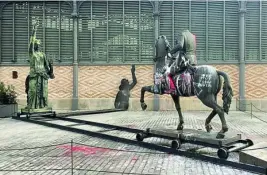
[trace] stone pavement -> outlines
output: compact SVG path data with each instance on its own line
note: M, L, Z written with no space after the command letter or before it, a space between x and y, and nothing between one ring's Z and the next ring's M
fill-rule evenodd
M73 161L74 174L162 174L172 175L187 174L205 175L210 174L224 174L228 175L237 174L253 174L251 173L227 167L179 156L175 156L135 146L101 139L88 136L47 127L11 119L0 119L0 174L71 174L71 162ZM125 126L144 129L148 127L165 127L176 128L178 121L177 111L145 112L147 111L136 112L121 112L72 117L81 119ZM267 124L254 117L253 118L247 113L231 111L226 118L229 128L229 132L241 133L245 138L251 138L254 142L258 140L266 139L267 135ZM204 129L204 122L209 113L205 111L196 111L194 112L184 112L185 128ZM112 131L101 128L61 121L52 121L55 123L62 125L102 132L108 134L127 138L131 139L135 139L135 134L118 131ZM216 155L216 150L209 149L194 145L184 144L181 149L187 150L197 148L208 154ZM168 140L157 138L149 138L144 141L165 145L169 143ZM221 127L219 117L216 116L211 123L215 131L219 131ZM238 161L238 154L230 154L229 159L231 160ZM70 143L71 138L76 143L71 147ZM263 114L260 118L267 121ZM71 153L73 153L73 160L72 158Z

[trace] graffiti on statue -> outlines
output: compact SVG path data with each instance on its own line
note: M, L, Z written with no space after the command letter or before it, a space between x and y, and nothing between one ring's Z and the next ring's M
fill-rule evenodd
M137 83L137 81L135 73L135 65L132 65L131 71L132 75L132 80L134 81L130 84L128 79L123 78L119 87L119 90L116 96L115 100L114 105L116 109L120 109L127 110L129 106L129 102L130 92L134 87Z
M193 83L192 78L190 74L191 73L185 72L181 73L183 74L178 74L176 80L176 85L178 93L181 96L193 96L194 94Z
M210 74L203 74L200 76L200 80L198 84L198 87L211 87L211 79L212 75Z
M198 96L200 96L203 91L204 88L205 90L206 91L210 91L212 88L212 82L215 80L212 80L212 74L208 74L204 73L202 74L200 74L199 77L198 81L193 82L194 94Z

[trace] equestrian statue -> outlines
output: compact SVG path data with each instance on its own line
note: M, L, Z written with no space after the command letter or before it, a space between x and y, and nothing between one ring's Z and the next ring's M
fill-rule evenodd
M220 139L224 138L225 134L228 130L228 127L226 122L224 113L228 114L233 95L233 91L231 85L229 77L225 72L217 70L215 67L207 65L197 65L196 56L196 37L192 33L185 29L181 34L176 41L176 45L172 50L168 41L164 35L158 37L155 44L156 52L155 62L159 59L165 58L166 60L165 66L158 73L157 71L154 77L154 85L141 87L141 96L140 101L142 109L145 110L147 106L144 100L144 95L146 91L156 94L170 94L175 104L175 106L179 116L179 122L177 130L183 130L184 120L181 110L180 103L180 97L189 97L196 96L206 106L213 109L209 116L206 118L205 125L206 131L209 132L212 130L210 123L214 116L218 113L222 124L222 128L217 134L216 138ZM221 89L222 85L221 77L224 78L222 99L223 101L223 108L217 104L217 96Z

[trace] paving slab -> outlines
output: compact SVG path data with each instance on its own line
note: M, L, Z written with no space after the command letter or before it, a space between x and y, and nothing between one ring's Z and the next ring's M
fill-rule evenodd
M267 169L267 142L258 142L260 143L256 143L252 146L248 148L241 151L239 155L240 162L254 165L264 167Z
M70 146L70 141L74 140L73 150L73 160L74 174L125 174L129 173L152 174L169 174L167 175L178 174L218 174L224 174L228 175L237 174L254 174L249 172L244 171L225 166L221 166L211 163L204 162L185 157L166 154L156 151L136 146L119 143L89 136L38 125L7 118L8 119L0 119L0 174L70 174L71 163ZM173 128L177 126L179 121L177 111L162 111L158 112L144 111L139 112L129 111L121 112L72 117L86 120L144 129L151 127L168 127ZM267 126L257 119L249 117L251 115L241 112L231 112L226 118L229 128L229 132L241 133L243 138L250 138L265 139L267 134ZM204 125L206 117L211 113L203 110L198 112L184 112L185 124L185 128L198 129L205 129ZM125 138L135 139L135 134L118 131L103 130L103 128L93 127L86 125L75 125L74 123L62 121L56 121L55 123L63 125L68 125L76 128L87 129ZM214 129L214 132L218 132L221 128L219 117L215 117L211 123ZM169 144L167 139L152 138L145 141L165 145ZM197 146L188 144L181 148L185 150L195 148ZM238 161L238 154L233 154L229 159ZM197 147L200 149L206 149L209 154L213 154L213 150L207 148ZM216 149L214 153L216 156Z

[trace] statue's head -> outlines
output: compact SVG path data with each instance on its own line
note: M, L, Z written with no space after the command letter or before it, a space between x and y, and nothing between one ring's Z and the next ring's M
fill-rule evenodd
M119 89L122 90L129 87L129 83L128 79L123 78L121 81L121 85L120 85Z
M41 46L41 41L39 39L35 39L34 48L35 51L39 50L40 44Z

